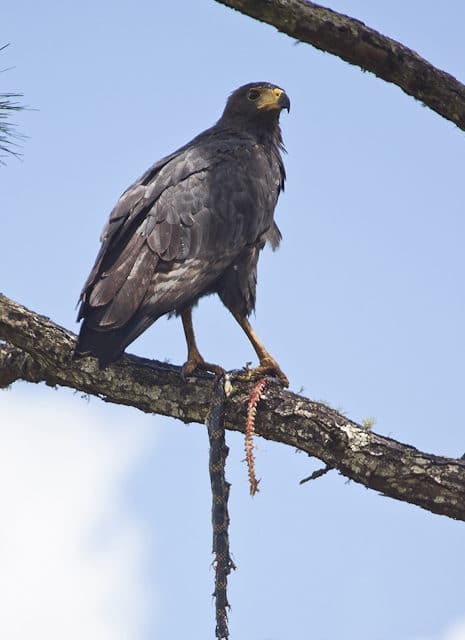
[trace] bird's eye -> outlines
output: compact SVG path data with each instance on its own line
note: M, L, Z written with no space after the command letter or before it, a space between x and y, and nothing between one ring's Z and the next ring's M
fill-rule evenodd
M258 90L252 89L251 89L248 94L248 98L249 100L254 101L258 98L260 94Z

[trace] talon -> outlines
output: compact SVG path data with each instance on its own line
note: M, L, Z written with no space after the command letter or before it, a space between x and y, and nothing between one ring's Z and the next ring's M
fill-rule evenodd
M267 375L272 375L277 376L284 388L286 388L290 385L287 376L283 372L277 362L272 357L262 358L259 366L253 369L246 370L242 376L246 381L254 380Z
M203 358L197 359L190 359L185 362L182 368L182 374L184 378L194 375L195 371L198 370L213 373L216 375L221 375L225 373L225 370L221 367L217 365L204 361Z

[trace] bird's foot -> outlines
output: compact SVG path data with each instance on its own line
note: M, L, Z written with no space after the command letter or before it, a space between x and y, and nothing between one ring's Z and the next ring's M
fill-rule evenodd
M289 382L287 377L281 369L278 363L270 356L269 356L262 359L259 366L253 369L246 369L240 377L245 380L250 381L256 380L266 375L276 376L284 387L289 387Z
M221 367L217 365L207 362L200 356L188 359L184 364L182 368L182 374L184 378L192 376L197 371L204 371L212 373L219 376L225 373L225 370Z

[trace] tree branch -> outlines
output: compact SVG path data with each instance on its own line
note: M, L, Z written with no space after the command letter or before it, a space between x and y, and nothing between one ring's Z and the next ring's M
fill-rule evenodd
M387 496L415 504L430 511L465 521L465 461L423 453L412 447L369 431L327 406L283 390L279 385L269 385L262 396L255 427L256 433L265 438L294 447L320 459L349 478ZM104 401L133 406L145 412L170 416L186 422L205 422L211 400L213 377L207 374L183 381L180 367L127 355L104 370L100 370L94 358L71 359L76 337L44 316L38 315L0 294L0 338L10 344L0 343L0 387L6 387L17 380L65 386L97 396ZM248 400L253 384L240 382L231 374L231 389L226 402L226 429L245 432Z
M459 82L451 75L435 67L412 50L368 27L362 22L305 0L215 0L218 2L256 19L274 26L280 31L302 42L310 44L319 49L336 55L348 62L372 73L386 81L396 84L407 94L419 100L445 118L453 122L460 128L465 130L465 86Z

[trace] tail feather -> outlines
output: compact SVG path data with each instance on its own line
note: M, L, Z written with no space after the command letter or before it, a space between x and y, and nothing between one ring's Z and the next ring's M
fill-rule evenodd
M146 315L140 316L135 315L127 324L120 328L116 329L96 329L90 326L90 318L85 318L81 327L76 348L73 357L78 358L87 355L91 355L98 358L101 369L118 359L123 353L126 347L131 343L153 323L157 319Z
M74 359L87 355L91 355L98 358L100 368L103 368L116 360L121 356L126 346L126 339L127 332L124 328L119 330L107 331L99 331L88 327L85 320L81 327L76 347L73 356Z

